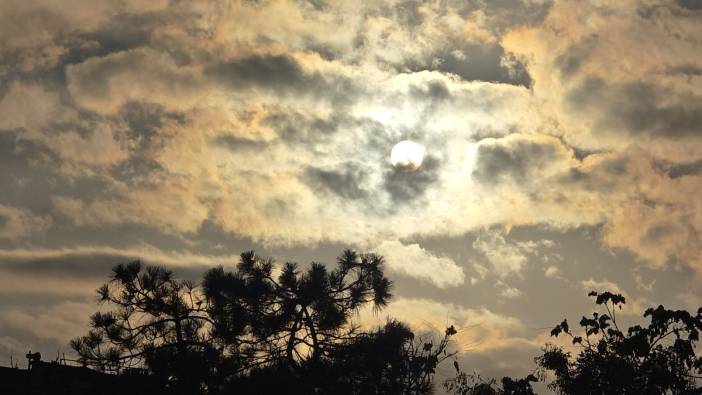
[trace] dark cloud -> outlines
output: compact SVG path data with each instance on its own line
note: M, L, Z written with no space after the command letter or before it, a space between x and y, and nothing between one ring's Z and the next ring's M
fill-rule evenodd
M262 120L262 124L276 132L278 140L266 143L241 137L237 137L226 133L215 139L214 143L235 150L240 149L254 145L259 146L276 143L293 144L299 144L320 154L327 154L319 150L319 143L329 142L341 132L362 129L368 140L368 147L374 151L381 145L391 144L391 139L387 134L384 125L368 117L356 117L349 114L342 108L335 108L330 115L319 115L299 111L293 108L281 106L268 107L268 112ZM245 124L247 117L245 113L240 118Z
M683 65L674 67L667 69L664 73L668 75L682 75L691 78L702 76L702 67L690 64L686 64L688 65Z
M328 117L323 117L307 114L287 108L279 108L266 116L263 123L275 130L279 138L285 142L296 143L320 142L324 140L337 132L342 124L351 124L356 121L336 112Z
M158 16L165 18L165 14L156 15L152 13L136 14L118 13L108 20L106 24L101 24L96 30L83 32L66 36L60 39L66 50L55 67L62 75L62 79L65 83L64 68L69 65L81 63L89 58L106 56L112 53L125 51L149 45L151 36L154 29L164 24L163 20L159 21Z
M598 35L595 34L591 36L583 39L572 45L568 48L560 55L554 59L554 65L560 72L562 77L567 80L568 79L576 74L584 62L590 57L590 53L597 43Z
M498 45L489 46L479 45L471 45L464 48L465 58L457 57L454 55L450 54L442 58L437 68L438 70L455 74L467 81L479 80L482 81L506 83L528 87L533 83L523 63L515 62L511 68L505 67L502 60L505 55L504 49Z
M677 178L685 176L694 176L702 173L702 159L696 161L685 163L662 163L658 165L672 178Z
M576 159L580 160L581 161L587 157L591 156L592 155L598 154L603 152L602 150L598 150L586 149L578 147L571 146L570 148L571 148Z
M120 116L128 124L127 136L131 143L138 149L148 149L161 148L167 141L164 136L164 133L160 133L160 129L166 121L173 121L183 125L185 121L185 115L181 113L170 111L166 111L163 107L156 104L129 102L120 110Z
M0 189L0 203L29 208L44 213L50 211L51 207L50 196L58 177L43 168L46 166L50 169L60 165L60 160L52 151L40 144L30 141L20 139L18 132L0 131L0 183L4 187Z
M447 46L433 49L420 58L407 59L397 64L392 64L399 70L413 72L425 70L433 70L455 74L467 81L482 81L506 83L531 87L532 81L523 62L506 54L503 48L497 43L466 43L463 36L458 36ZM550 0L539 4L511 0L487 1L449 1L433 4L430 8L440 16L445 16L454 11L463 18L470 19L473 12L480 12L489 23L485 26L486 31L497 36L512 27L538 23L546 16L551 4ZM420 8L426 7L426 3L414 0L406 0L380 9L380 15L391 19L414 34L422 34L418 29L428 20ZM363 32L359 32L358 45L362 46L365 42Z
M112 166L108 170L108 174L115 179L123 182L132 187L137 187L159 182L166 174L165 169L153 157L154 153L159 151L170 142L171 135L160 130L166 122L174 122L181 125L185 124L185 114L165 110L161 105L147 103L129 102L120 109L119 118L126 123L127 129L119 136L124 139L125 145L129 147L129 157L125 160Z
M398 66L401 71L416 72L424 70L439 71L454 74L467 81L482 81L504 83L530 87L532 82L525 65L516 59L511 59L509 67L503 60L507 55L501 45L469 44L462 44L448 50L435 53L423 59L408 61ZM456 49L461 51L462 55L457 55Z
M666 225L657 225L650 227L642 237L642 242L655 244L664 242L666 238L667 238L677 230L677 229L672 226Z
M645 4L639 4L636 11L641 18L652 22L656 22L665 21L671 16L687 18L696 18L702 16L702 3L698 0L669 0L667 1L652 2ZM679 39L683 39L679 31L675 29L668 30L672 38Z
M93 57L81 63L66 66L67 89L75 103L83 108L105 114L117 113L125 105L133 101L159 103L168 108L188 109L194 103L204 87L201 77L178 64L177 60L167 52L158 50L148 46L119 52L114 52L102 57Z
M364 198L368 196L368 192L360 186L366 176L366 174L360 166L352 162L347 162L339 169L322 169L313 167L309 167L305 172L305 178L310 186L316 190L323 190L334 194L342 198L354 200Z
M423 162L420 168L414 171L390 167L384 174L384 185L385 189L390 195L394 202L399 203L405 203L414 201L423 197L424 193L429 186L438 181L439 177L440 165L439 159L430 155L425 157Z
M132 14L120 13L112 17L104 24L94 31L84 33L79 37L84 41L88 41L96 42L100 47L103 56L113 52L118 52L136 48L149 44L152 32L156 28L164 25L170 16L164 13L156 14L152 13Z
M63 253L57 252L56 255L38 258L4 256L0 265L0 272L5 277L10 277L16 275L28 275L36 278L53 279L59 281L64 279L83 280L107 280L112 268L118 264L143 259L139 256L127 253L123 255L96 253ZM193 267L175 266L156 260L147 260L142 262L147 265L158 265L166 267L172 270L180 276L184 278L195 280L201 277L206 268L197 266ZM42 292L39 288L36 292Z
M567 100L572 110L585 113L594 117L595 124L594 131L621 131L636 135L645 135L670 138L696 136L702 133L702 97L694 96L684 97L659 87L642 82L612 85L600 79L588 79L578 88L569 93ZM675 98L672 104L670 98Z
M222 134L213 139L212 144L216 146L224 148L234 152L250 151L264 148L267 143L260 140L254 140L240 137L230 134Z
M415 99L423 101L428 101L432 103L438 104L451 98L451 94L445 82L440 80L433 80L425 83L420 86L414 86L410 88L410 93Z
M33 164L37 165L42 164L56 165L60 164L60 158L47 147L35 141L22 138L22 132L17 130L11 131L0 131L0 160L3 164L3 169L12 170L20 166L24 167Z
M691 10L702 10L702 1L698 0L677 0L677 3L680 7L685 8Z
M628 166L630 158L622 157L605 157L587 170L587 171L577 168L564 169L555 179L557 183L565 185L568 188L579 188L585 191L598 191L606 193L614 191L621 186L621 180L627 178Z
M81 30L81 26L77 27L63 16L56 13L43 10L35 10L26 15L22 15L22 19L38 20L34 22L25 21L25 24L45 27L52 26L56 33L51 39L53 45L62 48L64 52L59 55L55 62L36 62L29 70L21 65L31 54L41 51L36 48L19 48L3 56L3 67L7 68L6 75L7 80L18 79L44 82L61 88L66 82L65 68L70 65L77 64L94 57L101 57L114 53L149 45L152 32L156 27L164 25L164 18L168 19L165 14L147 13L143 14L115 13L106 23L100 24L96 30ZM0 83L0 94L4 84Z
M512 145L494 144L483 144L479 146L476 164L472 174L474 178L484 184L493 185L508 181L519 183L528 182L533 172L552 161L557 159L557 150L555 145L528 141L519 141Z
M336 75L324 75L318 72L309 72L303 69L302 65L295 59L286 55L273 55L264 54L255 55L219 64L208 69L206 73L219 82L228 85L235 89L245 89L256 88L268 90L277 94L308 95L325 98L337 104L347 103L358 89L352 80Z
M469 18L473 12L481 12L488 18L493 18L489 27L498 33L502 32L514 26L534 24L543 20L552 4L552 0L538 3L528 1L502 0L493 0L489 1L479 0L449 0L431 4L438 16L445 16L450 12L455 12L462 18ZM409 28L415 27L427 21L422 12L420 7L426 7L426 2L419 0L404 0L396 3L392 6L385 6L380 9L380 14L388 18L393 18L399 25Z
M295 87L304 88L310 81L313 77L306 74L296 60L286 55L255 55L253 56L236 60L218 65L216 68L209 70L212 74L234 86L258 86L275 89L289 87Z
M148 185L152 185L159 182L161 178L165 176L165 169L156 161L147 156L135 154L130 156L127 160L113 166L109 170L109 174L115 179L124 182L131 187L142 187Z

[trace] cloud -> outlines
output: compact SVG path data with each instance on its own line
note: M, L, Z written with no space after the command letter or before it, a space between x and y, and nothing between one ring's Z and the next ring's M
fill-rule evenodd
M180 233L195 232L208 217L209 210L206 204L190 193L183 193L183 189L190 187L181 182L173 183L172 182L132 189L118 198L98 199L86 202L78 198L59 196L51 197L56 214L81 226L98 226L105 224L135 223L155 227L167 233ZM165 191L171 189L171 194Z
M399 71L434 70L453 74L467 81L485 81L515 84L528 86L531 80L522 65L515 61L511 68L503 61L504 51L499 42L500 33L511 24L533 23L542 18L547 5L528 4L524 2L514 2L507 5L494 2L481 4L460 2L428 3L401 1L386 7L366 18L359 39L362 49L381 62L393 66ZM419 41L414 37L423 37Z
M21 295L25 298L30 298L34 295L51 295L55 298L92 298L98 286L107 280L112 268L117 264L139 259L146 264L164 266L174 271L178 276L197 281L208 268L220 265L232 265L239 260L237 255L205 255L186 251L182 252L165 251L146 244L118 248L95 245L88 245L51 249L0 249L0 295Z
M561 279L561 270L556 266L549 266L545 269L544 273L546 277L553 278Z
M391 168L386 171L384 185L394 202L401 203L415 200L423 197L425 192L430 185L438 181L440 172L440 160L434 157L430 156L425 157L420 168L414 171L410 171L400 168Z
M480 141L477 156L477 161L472 174L474 178L485 184L500 184L501 182L530 183L534 182L536 178L548 177L549 173L564 171L564 167L575 164L573 151L554 138L542 135L526 135L514 134L507 137L499 139L488 138Z
M326 82L323 75L307 72L295 58L284 54L255 54L250 56L219 64L208 70L209 74L220 82L228 85L235 89L262 88L271 90L278 94L286 93L290 91L297 94L326 94Z
M702 230L698 224L694 222L694 211L697 205L691 206L682 202L671 205L647 204L639 202L633 202L618 209L603 229L603 238L610 246L624 248L634 251L648 263L656 267L661 268L672 259L678 259L698 269L702 263L702 254L700 250L702 246Z
M413 244L405 245L398 241L384 241L374 249L386 258L386 265L390 271L428 281L440 288L445 288L457 286L463 284L465 276L463 270L456 262L449 258L434 255L417 244Z
M457 349L464 352L488 352L532 342L524 335L525 325L518 319L496 313L484 307L474 308L466 308L453 304L447 304L427 299L409 298L397 298L378 314L374 316L362 311L360 321L367 326L382 324L387 318L394 318L407 323L419 332L436 332L440 334L450 325L454 325L459 332L454 339Z
M108 1L95 1L88 4L83 4L79 1L71 0L59 5L50 1L29 1L9 0L0 4L0 55L4 59L3 69L14 69L26 72L31 72L38 68L49 68L57 63L59 59L66 51L64 39L72 33L77 31L94 29L109 18L109 11Z
M499 296L506 299L510 299L517 298L522 296L522 291L515 287L509 285L500 280L494 286L499 289L500 289Z
M61 193L54 197L54 214L83 228L137 223L172 234L193 235L205 221L212 221L229 233L269 245L315 244L325 240L358 244L423 236L457 236L486 226L540 224L562 228L607 223L604 241L613 246L640 250L642 258L664 261L633 238L625 238L616 230L637 224L616 222L622 206L641 199L673 205L683 218L695 205L652 190L644 195L626 182L632 175L655 183L655 167L642 165L648 160L663 164L672 177L695 176L697 94L692 88L702 67L690 40L660 47L672 34L655 23L671 28L681 37L695 37L694 11L681 2L671 14L646 5L631 13L633 3L589 5L581 8L567 2L393 4L383 8L373 4L329 4L322 8L289 2L261 5L233 4L229 10L183 3L170 7L102 2L73 16L56 7L38 3L26 9L26 18L58 14L54 35L61 52L43 79L22 78L7 84L0 108L9 129L32 129L20 137L56 155L42 165L68 184L85 176L99 179L104 189L87 194ZM387 155L395 142L412 137L427 147L427 157L420 172L400 172L388 165ZM631 31L641 35L643 48L660 48L666 60L641 58ZM665 254L696 263L695 254L675 252L683 247L666 237ZM637 66L625 71L604 67L622 56ZM13 44L22 50L53 45L43 40ZM699 233L694 223L681 227L693 242ZM591 15L592 25L571 21L571 15ZM38 117L25 109L28 102L41 104ZM690 181L666 184L691 191ZM107 23L97 23L112 14L121 15ZM563 33L556 37L549 26L559 26ZM65 21L74 21L75 30L68 29Z
M605 2L583 6L573 2L556 2L551 8L542 25L521 27L506 34L500 43L515 56L530 59L526 67L535 82L534 95L544 101L544 106L562 125L567 140L589 148L623 148L643 141L631 140L631 136L654 141L677 136L688 144L697 140L694 136L696 114L700 105L700 97L692 88L700 77L681 70L694 70L702 64L702 60L698 55L699 43L692 38L700 34L700 28L695 11L672 4L660 7L637 2ZM658 155L668 156L692 151L680 150L679 141L655 147ZM609 67L625 59L626 67ZM658 51L656 57L647 56L652 49Z
M573 167L563 181L579 188L565 199L581 198L594 190L599 196L586 205L598 209L604 224L603 241L610 246L635 252L646 264L662 267L666 262L679 261L699 268L701 235L693 200L692 183L698 182L696 168L702 141L698 137L702 99L694 87L702 81L697 71L702 65L700 42L694 38L700 35L699 13L685 1L661 5L633 2L604 2L582 5L575 2L555 2L542 23L511 30L501 38L501 44L511 54L525 60L527 70L535 82L533 88L534 97L542 103L542 112L559 124L557 134L568 145L600 154L584 158L582 165ZM664 169L672 179L662 175L658 163L664 163ZM504 155L508 163L516 162L508 155Z
M117 137L117 133L110 129L109 125L98 125L86 136L82 136L78 133L74 131L70 131L51 136L41 137L39 140L54 150L63 160L80 164L106 166L115 164L123 161L128 158L128 151L124 144L121 144Z
M18 240L29 236L35 234L43 232L51 226L52 222L50 217L36 215L26 209L0 204L0 239Z
M32 336L42 339L56 340L67 345L69 340L77 336L83 332L89 317L94 311L95 308L91 302L75 303L77 302L62 302L48 308L44 307L33 313L17 309L7 309L3 311L1 319L5 330L25 331ZM76 317L83 317L77 321Z
M75 101L83 108L102 113L115 113L123 106L132 101L155 102L174 109L187 109L198 103L204 95L199 81L196 69L178 66L173 58L167 54L148 48L140 48L121 52L116 52L103 57L89 59L79 64L69 65L66 69L68 90Z
M31 129L44 126L56 120L62 115L62 109L59 100L59 96L57 92L53 92L37 84L24 83L16 81L9 85L9 87L0 101L0 130L5 129Z
M130 147L129 159L115 155L118 162L107 177L114 189L110 194L85 198L76 215L63 215L79 225L142 223L170 231L194 231L203 220L211 219L229 232L269 244L315 243L322 239L362 243L389 233L406 236L416 232L417 227L400 223L406 221L427 224L426 232L436 232L435 226L449 227L438 220L446 211L434 205L436 195L452 196L450 204L463 204L462 194L470 187L461 181L465 176L464 158L471 143L470 134L454 135L441 130L453 124L436 124L439 130L426 133L423 142L430 149L422 170L410 173L400 173L388 164L389 151L411 125L403 125L404 119L378 121L372 120L375 99L370 95L369 101L359 100L352 113L337 108L331 114L324 109L306 107L311 103L301 103L300 107L254 103L227 113L228 102L193 110L180 116L151 105L144 106L144 116L161 116L161 122L135 120L135 103L121 106L119 125L129 127L118 132L120 146ZM450 101L431 117L444 122L453 108L475 100L477 105L492 105L503 100L513 101L507 91L522 95L520 88L459 83L437 73L395 77L382 97L397 97L406 102L399 115L411 114L411 102L431 107L417 98L417 89L431 91L431 86L444 86L458 102ZM165 213L163 201L188 201L192 208L187 216ZM473 223L459 219L473 217L468 213L462 213L455 218L455 233L473 228ZM422 218L409 218L404 212L422 212ZM143 164L145 173L128 170ZM456 139L448 148L443 144L446 138ZM69 206L57 204L59 214ZM391 217L399 226L387 227ZM473 123L484 120L466 115ZM101 155L109 165L108 155ZM468 212L479 207L471 205Z
M635 82L616 85L598 78L585 80L581 85L570 92L566 103L572 111L581 113L585 117L590 116L594 133L603 131L624 132L633 136L646 135L652 137L683 138L697 135L701 132L702 116L702 97L694 94L685 94L666 88L643 82Z
M698 10L702 9L702 5L701 5L697 2L693 0L677 0L677 4L681 7L692 10Z
M325 170L312 167L306 170L307 176L312 187L328 191L345 199L359 199L368 196L368 191L363 188L364 179L366 175L363 169L359 164L353 163L348 163L343 170Z
M676 178L684 176L693 175L699 175L702 171L702 159L697 161L692 162L677 164L668 164L666 170L671 178Z
M480 253L484 255L491 266L494 274L501 278L505 278L511 275L520 275L524 267L531 258L539 254L541 249L550 247L553 243L549 240L529 241L514 241L508 240L498 232L494 231L479 233L473 244L473 248ZM513 295L516 292L507 292Z
M46 261L59 260L61 264L53 264L53 270L59 271L62 265L70 265L70 259L82 258L87 266L89 261L95 256L115 260L131 260L140 259L148 263L159 264L180 268L197 267L203 268L233 263L239 260L239 255L217 255L199 254L191 252L163 251L147 244L143 244L124 248L118 248L103 246L93 246L89 245L54 249L0 249L0 256L8 264L15 262L18 269L24 264L27 269L32 266L28 262L35 260ZM39 264L36 271L47 270L46 266ZM81 266L75 272L85 271L89 268ZM100 268L101 273L105 268ZM108 270L113 267L109 265ZM25 262L21 264L17 262Z

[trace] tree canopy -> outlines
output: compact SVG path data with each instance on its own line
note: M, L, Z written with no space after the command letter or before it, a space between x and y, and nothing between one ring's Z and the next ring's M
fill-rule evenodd
M564 320L550 331L553 337L564 335L571 337L572 343L581 346L581 351L574 356L557 346L549 345L544 348L544 353L536 359L537 365L544 371L552 372L556 377L549 388L563 394L702 394L699 382L702 372L702 359L696 355L695 349L702 326L702 307L695 314L682 310L669 310L660 305L646 310L642 316L650 320L647 326L635 325L624 331L617 322L616 312L627 301L621 294L590 292L596 304L603 307L606 312L594 312L591 317L582 317L579 323L583 333L577 334L572 332L567 320Z
M649 320L648 326L634 325L623 331L617 320L617 313L627 301L621 294L592 292L588 294L603 311L592 313L591 317L583 316L579 323L582 332L574 332L566 318L550 331L551 337L568 336L572 344L579 346L580 350L573 354L556 345L546 344L543 349L543 353L535 358L536 367L532 373L521 379L503 378L500 386L495 379L484 380L479 374L467 374L456 364L456 376L444 382L444 387L451 393L461 395L529 395L534 393L531 383L551 380L548 384L549 389L559 394L576 395L603 394L666 394L683 395L702 394L702 358L697 356L695 350L702 327L702 308L693 313L683 310L671 310L660 306L647 309L642 315Z
M346 249L338 258L334 269L313 261L305 270L290 262L276 268L272 260L259 257L254 252L244 252L231 272L219 267L207 270L201 283L180 280L165 268L143 265L137 261L115 267L108 283L98 289L99 301L113 309L91 316L91 329L88 334L73 340L71 344L85 365L118 373L136 367L146 370L174 393L263 393L284 390L284 393L397 394L423 394L431 392L435 368L442 361L452 356L447 350L449 339L457 331L451 326L440 338L418 337L404 324L392 320L376 330L365 331L352 323L352 317L365 305L381 310L390 301L392 284L383 273L383 257L373 254L360 254Z

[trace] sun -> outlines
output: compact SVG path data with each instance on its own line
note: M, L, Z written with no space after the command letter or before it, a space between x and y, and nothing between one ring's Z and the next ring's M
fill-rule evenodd
M415 170L419 168L423 161L425 150L424 146L421 145L410 140L405 140L396 144L391 151L390 159L392 164L395 168L406 170Z

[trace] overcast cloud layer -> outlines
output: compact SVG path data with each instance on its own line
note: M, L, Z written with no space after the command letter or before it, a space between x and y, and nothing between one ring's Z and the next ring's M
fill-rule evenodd
M694 287L702 268L702 8L693 1L545 1L250 1L6 0L0 3L0 361L11 351L20 356L30 347L52 353L83 330L94 301L91 292L115 263L138 257L175 268L194 278L208 266L233 263L238 252L253 248L283 260L327 260L346 247L383 253L399 299L386 312L418 325L425 320L440 328L449 321L471 328L460 341L468 367L497 375L525 374L549 327L570 312L578 317L589 308L584 294L591 288L616 288L630 297L635 308L658 302L697 308L700 292ZM415 173L393 169L388 159L392 146L407 138L427 147L423 166Z

